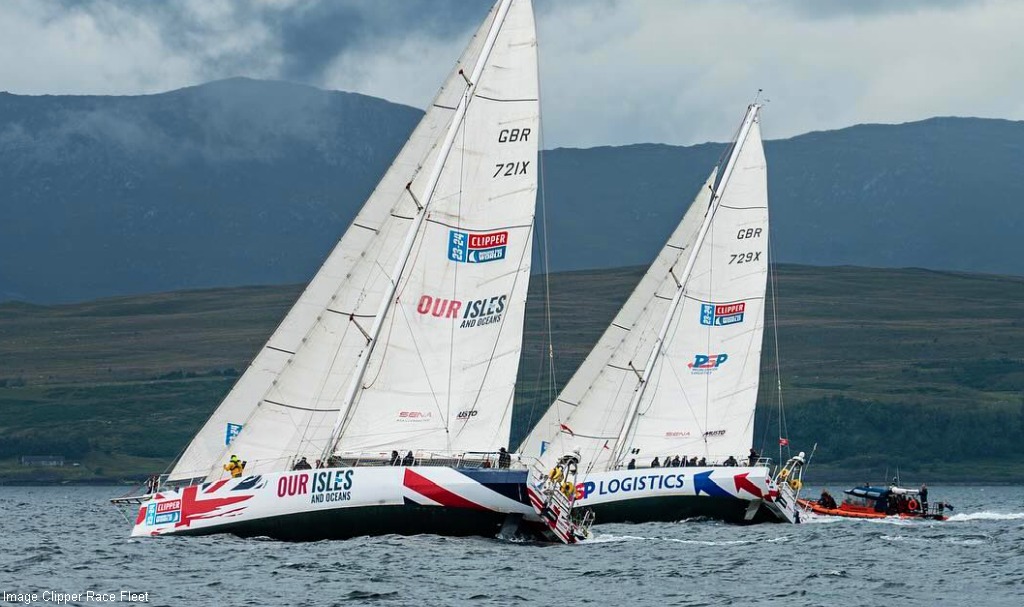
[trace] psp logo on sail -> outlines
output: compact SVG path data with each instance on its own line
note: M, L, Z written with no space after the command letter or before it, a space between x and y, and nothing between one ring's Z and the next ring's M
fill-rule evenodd
M724 353L719 354L698 354L694 355L694 361L687 365L691 370L691 374L710 374L717 370L728 360L729 356Z
M508 231L485 233L474 233L450 230L448 257L451 261L462 263L482 263L505 259L508 241Z
M724 326L741 323L744 321L745 302L740 302L728 304L711 304L705 303L701 304L701 309L700 324L708 326Z

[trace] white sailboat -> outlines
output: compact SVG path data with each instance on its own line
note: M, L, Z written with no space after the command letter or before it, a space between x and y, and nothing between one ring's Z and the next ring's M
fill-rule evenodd
M539 111L535 24L530 0L499 0L481 25L412 135L327 260L239 381L188 446L154 494L119 501L138 508L132 535L232 533L294 539L340 538L376 533L494 534L509 514L532 514L523 490L525 471L508 470L509 457L498 451L508 446L515 381L521 352L537 183ZM234 454L245 462L243 475L232 479L223 467Z
M760 136L759 105L749 106L719 181L714 171L643 278L584 362L520 447L522 456L540 458L543 467L531 476L530 489L539 513L552 495L549 473L565 455L578 451L579 467L571 510L590 509L596 522L671 520L702 516L742 522L770 516L759 507L778 494L764 461L752 456L754 415L759 379L767 275L768 213L766 162ZM553 528L565 522L547 514ZM681 459L684 466L671 465Z

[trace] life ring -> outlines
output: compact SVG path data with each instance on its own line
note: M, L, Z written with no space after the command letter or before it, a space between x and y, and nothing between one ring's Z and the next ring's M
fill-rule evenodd
M779 474L779 479L781 480L785 480L789 475L789 471L787 468L783 468Z
M802 487L802 481L797 478L793 478L788 483L790 487L794 490L800 490Z
M908 510L914 511L918 510L920 504L915 498L910 498L907 503Z

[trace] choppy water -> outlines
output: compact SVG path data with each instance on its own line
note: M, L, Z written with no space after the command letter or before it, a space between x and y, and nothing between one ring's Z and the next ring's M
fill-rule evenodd
M514 544L483 538L405 537L391 536L299 544L230 537L128 539L128 524L104 500L122 491L116 488L0 488L0 593L147 592L150 605L333 605L380 604L429 606L438 605L592 604L607 605L1014 605L1024 605L1024 487L933 487L930 497L958 505L951 522L818 520L800 526L768 525L737 527L709 521L684 521L673 524L611 525L595 527L596 539L579 546Z

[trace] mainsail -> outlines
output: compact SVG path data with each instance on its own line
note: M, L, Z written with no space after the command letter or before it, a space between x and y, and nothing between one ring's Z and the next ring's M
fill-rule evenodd
M493 7L401 152L297 303L174 467L169 480L216 476L229 452L248 460L247 473L286 469L297 455L318 456L322 453L401 450L492 451L508 443L514 383L518 368L531 259L539 118L535 28L530 0L502 0Z
M576 447L581 449L582 468L593 470L614 469L635 458L640 464L668 455L704 457L711 462L744 456L752 443L753 422L759 376L767 266L768 219L766 168L760 133L757 105L750 106L718 187L714 171L656 259L585 361L521 446L520 452L549 464Z

